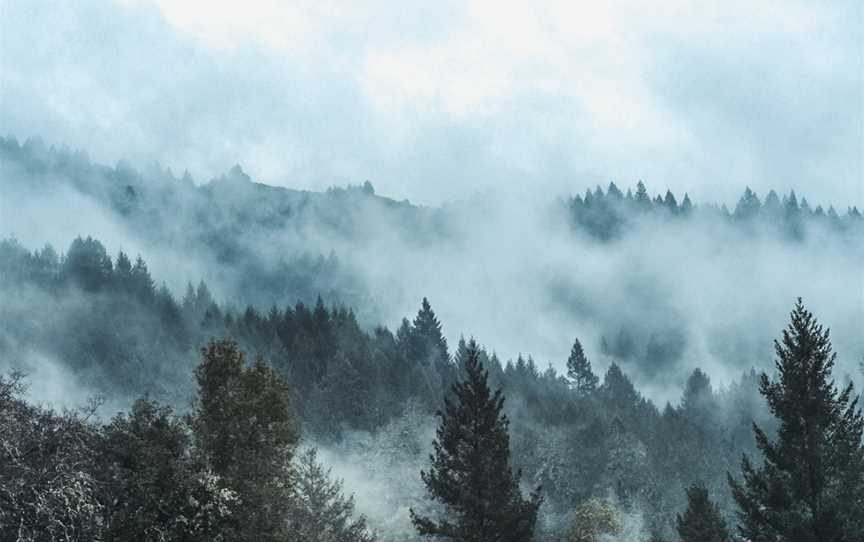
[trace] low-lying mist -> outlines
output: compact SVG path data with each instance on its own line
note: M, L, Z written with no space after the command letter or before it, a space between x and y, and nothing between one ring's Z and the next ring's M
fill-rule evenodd
M610 240L600 240L572 224L564 203L556 195L502 192L479 195L452 194L453 203L432 210L375 196L371 185L319 193L297 192L254 184L239 168L201 187L153 166L147 175L122 164L114 169L56 158L69 155L28 142L23 147L7 146L0 178L0 232L34 248L48 242L62 250L74 236L98 235L110 250L144 255L154 276L179 296L187 283L204 279L219 299L241 307L251 303L261 309L322 295L326 302L351 305L366 326L384 324L394 330L424 296L432 300L451 345L462 335L474 335L505 360L529 353L541 367L549 363L561 370L574 337L579 337L600 371L616 357L655 400L676 399L687 374L698 365L722 384L749 368L770 369L772 347L770 339L781 329L790 305L800 296L831 325L841 373L853 371L864 353L864 247L859 228L839 231L820 221L807 221L800 239L786 239L769 221L736 222L712 208L699 208L687 218L656 212L628 218L627 228Z

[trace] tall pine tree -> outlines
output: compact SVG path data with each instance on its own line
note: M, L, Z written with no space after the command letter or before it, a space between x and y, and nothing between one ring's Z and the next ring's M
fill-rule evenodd
M493 393L488 386L488 375L480 361L480 349L472 339L468 345L464 379L452 386L453 397L445 399L445 411L438 413L440 420L429 472L421 471L421 477L432 499L445 506L447 513L439 519L424 517L411 510L412 521L420 534L462 542L483 542L487 541L518 542L531 540L541 500L539 487L528 499L523 498L519 486L519 472L514 473L511 467L508 428L510 422L502 412L504 399L500 389Z
M765 374L761 374L760 391L780 425L773 441L760 427L754 425L757 444L764 457L763 465L754 466L747 456L743 458L743 483L729 477L734 497L739 507L740 535L754 542L839 542L864 540L864 448L862 441L864 422L851 382L841 392L835 387L831 374L836 355L832 351L829 334L804 307L800 298L791 314L791 323L783 333L781 341L775 341L777 380L772 380Z
M581 344L578 338L576 338L572 347L570 355L567 361L567 374L572 383L574 389L581 395L588 395L592 393L596 390L599 380L598 376L593 373L590 362L585 355Z
M684 513L677 516L676 521L676 527L682 542L727 542L729 538L728 530L716 504L711 501L706 487L695 485L687 489L688 506Z

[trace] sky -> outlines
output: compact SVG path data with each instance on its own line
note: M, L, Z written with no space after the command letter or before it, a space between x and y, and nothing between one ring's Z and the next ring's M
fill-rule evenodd
M610 181L629 187L642 178L652 191L688 192L695 201L734 203L747 185L763 196L769 189L794 190L814 203L864 206L864 5L859 2L738 1L706 2L514 2L481 0L425 2L370 1L362 2L247 0L241 3L167 0L0 0L0 132L22 139L39 135L48 143L86 150L93 160L112 164L124 158L138 165L155 161L203 182L239 163L256 181L312 190L371 180L380 194L430 205L496 190L544 197L574 193Z

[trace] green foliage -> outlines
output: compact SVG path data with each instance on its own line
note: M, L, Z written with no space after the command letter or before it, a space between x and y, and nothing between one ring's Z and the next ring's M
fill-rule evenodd
M247 368L244 355L233 340L212 341L202 349L202 360L195 373L198 384L198 401L192 420L195 435L205 456L215 472L238 494L240 500L233 536L240 541L282 541L289 536L285 519L290 502L290 466L298 436L289 408L288 388L284 381L260 358Z
M532 537L541 500L539 487L526 501L519 490L519 473L511 470L507 417L502 414L504 398L500 390L492 393L487 383L488 375L479 360L479 349L473 341L468 346L464 380L453 385L452 396L445 401L445 410L439 414L440 422L433 447L430 470L421 472L421 477L432 499L442 504L447 512L438 520L411 511L412 521L421 535L466 542L479 542L484 540L527 541Z
M129 414L119 414L102 430L103 438L99 447L101 468L97 474L101 482L105 505L105 539L111 541L137 540L159 542L170 540L198 541L225 540L224 532L230 523L231 514L237 511L239 500L236 492L227 487L224 482L208 470L206 464L190 447L189 435L184 423L168 408L146 399L137 400Z
M710 500L707 489L696 484L687 489L687 497L688 501L687 508L683 514L679 514L676 519L676 527L682 542L726 542L730 539L725 523L717 506Z
M830 377L835 359L827 329L823 328L799 300L791 314L791 322L779 341L775 341L777 378L772 380L766 373L761 376L760 389L772 413L780 421L776 439L771 439L762 428L754 426L757 443L765 462L756 466L745 456L742 463L743 481L728 477L739 508L740 534L753 542L771 541L807 542L824 541L838 542L864 539L864 446L862 440L864 421L851 383L841 391L836 388Z
M577 337L574 342L570 355L567 361L567 376L571 381L574 388L580 395L589 395L595 391L599 382L599 378L593 373L590 362L585 355L581 344Z

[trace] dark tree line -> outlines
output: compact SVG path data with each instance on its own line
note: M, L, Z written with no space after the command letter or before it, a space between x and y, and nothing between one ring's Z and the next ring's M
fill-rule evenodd
M634 192L628 189L625 195L613 181L605 191L599 186L585 193L568 199L565 203L573 226L577 227L598 239L606 241L623 236L637 218L649 216L680 220L698 216L720 219L746 228L758 222L773 227L781 238L799 240L804 238L809 224L820 224L838 231L850 230L859 232L864 224L864 218L856 206L849 207L842 215L832 206L825 209L820 205L812 207L805 198L798 199L794 191L781 197L773 190L769 191L763 202L750 188L746 188L733 210L729 210L725 205L706 204L696 207L686 193L679 202L670 190L666 191L665 196L657 195L652 199L643 182L639 181Z
M289 386L291 421L271 419L267 427L285 426L319 441L339 441L347 430L376 431L411 407L429 413L445 409L444 397L469 371L468 359L476 359L488 373L489 387L503 389L509 398L500 411L509 422L509 464L532 487L543 486L542 515L569 517L574 511L601 518L610 497L618 510L642 510L655 537L674 540L678 515L687 505L687 489L696 485L707 490L725 524L735 526L739 495L728 490L727 472L738 473L741 453L756 457L769 447L750 430L754 419L766 436L784 428L783 417L769 399L770 412L763 407L764 378L751 371L727 388L715 390L707 374L696 368L687 380L680 403L659 408L641 395L620 365L613 362L603 374L596 374L577 338L567 363L567 375L539 366L530 357L502 362L493 354L462 341L451 352L429 300L423 300L415 318L405 319L395 333L385 328L363 329L351 309L300 303L261 311L251 306L241 310L218 304L204 282L189 288L179 301L164 287L157 287L143 259L119 254L112 259L96 239L77 239L63 256L49 248L30 253L15 241L0 241L0 279L6 302L1 306L6 330L0 337L0 353L10 359L22 354L21 344L37 344L63 362L72 373L94 379L102 392L148 393L175 406L185 405L190 390L199 390L198 410L208 402L200 370L195 374L195 349L211 337L232 336L240 349L267 360L266 364L240 362L234 355L210 353L225 363L216 382L230 381L233 397L249 398L212 414L221 421L262 406L256 401L270 390L280 398L279 381ZM177 503L199 488L204 470L236 491L254 491L241 482L248 477L241 462L229 468L216 458L254 456L259 452L222 438L214 427L229 427L228 434L240 439L229 426L214 426L200 410L194 412L195 424L149 399L115 422L120 450L99 452L139 477L130 485L159 488L160 480L189 478L188 485L176 490ZM74 435L75 443L101 438L87 423L72 415L56 415L20 401L12 403L23 418L20 427L35 423L50 435ZM852 404L854 393L818 409L821 424L831 412L848 412L846 448L830 449L831 457L857 457L853 444L857 423ZM144 454L183 458L166 472L146 471L123 446L127 440ZM291 510L292 497L264 484L262 494L248 493L245 503L266 499L275 510ZM119 468L91 469L57 473L54 480L75 480L74 491L94 491L99 479L80 475ZM857 485L854 477L831 475L826 503ZM76 513L81 525L106 517L96 502L81 498L82 508ZM93 456L74 447L67 450L71 463L85 465ZM213 450L206 462L190 451L207 449L207 439L229 448ZM149 428L162 435L156 448L136 434ZM278 471L279 460L292 462L277 454L260 461ZM49 452L69 446L62 442L35 448ZM253 427L244 427L246 440L259 438ZM537 524L544 537L558 536L542 523ZM19 429L23 443L39 434ZM791 356L799 365L809 354L798 352ZM815 375L830 376L826 361ZM292 437L287 431L280 441L287 446ZM62 425L72 432L48 430Z

